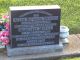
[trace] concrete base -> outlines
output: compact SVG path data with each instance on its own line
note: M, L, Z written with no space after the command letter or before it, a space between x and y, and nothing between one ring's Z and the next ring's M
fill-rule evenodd
M60 44L55 45L51 45L41 46L27 47L14 48L9 48L11 47L7 46L7 55L10 56L15 56L24 55L28 55L39 54L52 53L61 52L63 50L63 46L61 42Z

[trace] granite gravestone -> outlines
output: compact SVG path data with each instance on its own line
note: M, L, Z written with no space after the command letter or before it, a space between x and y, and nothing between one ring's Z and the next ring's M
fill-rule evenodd
M41 45L41 47L45 46L49 47L47 46L58 46L59 48L59 41L60 25L60 14L61 10L59 6L57 5L49 5L51 6L47 5L49 6L30 6L14 7L10 7L10 47L13 48L29 47L34 47L32 48L36 47L40 47Z

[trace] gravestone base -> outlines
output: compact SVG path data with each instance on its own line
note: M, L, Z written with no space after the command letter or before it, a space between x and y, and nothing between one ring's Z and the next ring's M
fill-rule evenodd
M16 56L23 55L27 55L40 54L51 53L55 52L53 53L60 52L63 50L63 46L61 42L60 44L55 45L51 45L39 46L29 47L25 47L13 48L9 48L11 47L7 46L7 55L10 56Z

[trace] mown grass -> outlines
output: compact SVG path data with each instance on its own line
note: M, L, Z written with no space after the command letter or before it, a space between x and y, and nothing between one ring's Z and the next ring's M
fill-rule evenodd
M70 33L73 33L71 34L76 33L74 34L79 33L80 33L80 26L79 28L80 24L80 0L0 0L0 13L5 12L7 12L9 8L9 6L20 6L33 5L55 5L56 4L60 6L62 10L61 13L61 25L65 25L69 27L70 29Z
M63 58L59 60L80 60L80 57L74 57L76 58L72 57L74 58Z

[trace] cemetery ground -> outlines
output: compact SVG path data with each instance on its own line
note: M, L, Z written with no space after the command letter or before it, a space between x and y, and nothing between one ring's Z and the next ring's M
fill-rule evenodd
M80 24L80 0L0 0L0 15L4 14L4 13L8 12L9 6L20 6L33 5L55 5L56 4L60 6L61 8L61 25L63 25L68 26L70 30L70 34L77 34L78 33L79 35L80 31L80 26L79 28ZM68 58L61 58L61 60L80 60L80 58L78 57L74 58L70 57L72 58L68 57L70 58L66 57Z

